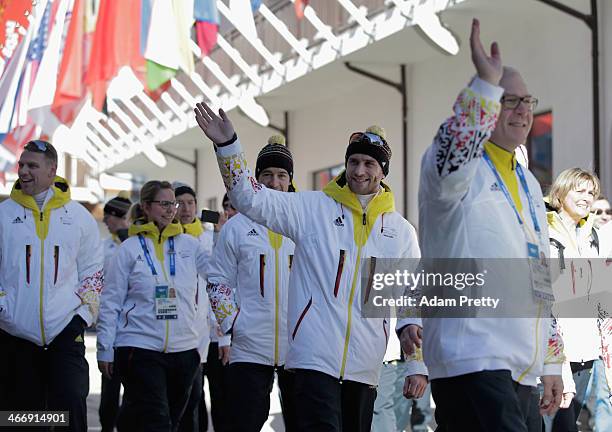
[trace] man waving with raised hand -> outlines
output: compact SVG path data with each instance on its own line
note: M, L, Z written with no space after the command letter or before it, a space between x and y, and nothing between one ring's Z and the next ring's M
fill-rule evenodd
M538 100L530 94L519 72L503 65L498 44L493 42L489 56L481 45L479 21L474 19L470 38L471 54L477 75L460 94L453 108L454 114L441 125L433 143L422 158L419 199L421 249L425 258L504 258L510 270L501 281L510 282L508 288L518 294L528 318L423 318L424 355L430 374L432 393L436 403L436 420L441 431L527 431L541 428L537 405L536 378L541 377L544 391L539 413L550 414L558 408L562 396L561 365L563 361L562 344L538 290L547 276L530 265L530 258L548 256L549 251L546 215L540 186L532 174L515 161L514 150L526 141L533 121L533 110ZM412 352L417 334L414 326L400 330L404 351Z
M285 366L295 373L294 391L296 426L297 431L369 431L380 370L386 348L389 325L387 318L362 318L362 303L356 289L361 277L361 260L369 257L386 258L418 258L420 254L414 228L395 210L393 192L382 180L388 175L391 151L382 128L375 126L351 135L345 158L346 170L328 184L323 191L285 193L266 188L255 179L247 167L244 154L231 122L221 109L218 116L206 104L198 104L195 110L196 120L206 136L214 142L221 173L232 202L238 211L254 221L294 241L295 254L289 288L287 333L290 341ZM427 383L426 370L422 361L412 359L408 396L421 397Z

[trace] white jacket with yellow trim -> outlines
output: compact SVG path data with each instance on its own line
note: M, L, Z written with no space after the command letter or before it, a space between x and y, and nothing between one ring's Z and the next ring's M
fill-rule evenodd
M219 320L223 333L232 329L231 362L250 362L274 366L284 365L287 348L287 300L290 270L294 253L294 245L292 241L270 231L263 226L252 221L242 214L238 214L230 219L223 227L214 249L208 276L208 290L211 300L211 306Z
M423 345L424 357L432 379L450 377L486 370L509 370L514 381L534 386L539 375L560 375L563 359L562 344L550 314L545 316L541 302L533 300L525 236L513 210L497 182L495 176L483 158L483 147L494 128L497 121L503 89L476 78L469 87L461 92L453 108L455 114L442 124L432 144L422 158L419 194L420 242L423 256L427 258L506 258L513 263L507 278L526 301L525 309L530 308L529 318L451 318L423 319L424 335ZM540 185L528 169L523 169L529 190L533 197L538 223L542 230L539 248L547 257L549 252L546 216ZM523 209L522 218L535 233L526 195L519 181L519 191Z
M288 369L309 369L319 371L337 378L373 385L377 385L389 334L389 319L377 318L362 318L362 296L359 289L361 277L361 259L372 257L383 258L412 258L420 256L414 228L395 210L392 191L386 186L369 204L364 213L358 198L349 189L342 174L332 181L323 192L306 192L284 193L268 189L257 182L246 167L246 161L239 140L232 144L217 149L217 157L224 181L234 206L249 218L295 241L295 254L289 286L288 311L288 327L289 348L285 364ZM412 373L426 374L424 363L415 360L410 362Z
M90 325L94 324L98 311L99 299L103 281L103 256L97 224L91 214L79 203L71 200L69 186L63 178L56 177L41 212L32 196L25 195L21 190L19 180L15 183L10 198L0 204L0 328L12 335L42 346L50 344L77 313Z
M206 290L206 278L198 274L197 283L197 292L195 302L197 310L197 320L196 327L199 333L199 344L198 349L202 362L206 361L209 345L212 339L213 332L211 328L211 311L209 299ZM197 239L208 254L212 254L213 242L212 231L205 231L200 220L197 217L194 222L182 225L184 233L192 236Z
M577 290L582 293L588 290L588 281L592 277L587 266L588 259L606 258L605 245L594 227L594 215L590 214L575 227L570 227L564 222L556 211L548 211L547 216L549 230L551 259L559 268L561 273L555 283L555 290ZM563 338L566 360L563 371L564 392L576 392L569 362L579 363L604 358L607 379L612 376L609 354L610 336L609 331L612 321L609 317L600 319L595 317L597 312L593 304L593 318L577 318L559 317L558 321Z
M153 223L139 224L138 221L130 227L130 237L121 244L111 263L101 300L100 313L97 329L97 360L112 362L114 357L113 348L126 346L137 347L162 352L179 352L199 348L200 340L200 332L197 327L198 315L196 301L198 273L205 277L210 254L198 239L183 232L181 225L174 223L167 226L161 233ZM155 285L167 285L175 290L178 303L178 319L162 320L156 319L155 308ZM153 276L137 234L142 234L159 277ZM170 276L169 237L174 237L174 249L176 266L175 277Z

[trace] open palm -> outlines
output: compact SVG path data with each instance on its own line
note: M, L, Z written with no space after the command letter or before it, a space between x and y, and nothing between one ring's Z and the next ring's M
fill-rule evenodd
M480 39L480 24L478 20L474 18L472 25L470 40L471 53L472 61L480 78L494 85L498 85L501 79L503 72L503 66L500 51L497 42L491 43L490 55L487 55Z
M207 137L216 144L223 143L231 140L235 133L234 128L231 122L224 111L220 108L218 116L206 103L198 103L194 109L196 120L198 124Z

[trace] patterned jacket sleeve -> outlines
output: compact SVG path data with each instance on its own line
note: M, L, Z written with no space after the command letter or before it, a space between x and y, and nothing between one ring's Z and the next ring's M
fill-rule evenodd
M278 233L295 241L303 232L309 228L309 224L305 220L309 211L303 210L308 207L303 201L304 192L286 193L267 188L258 182L247 167L246 159L238 138L233 144L217 148L217 160L223 180L233 205L239 212L244 214L250 219Z
M224 335L230 331L239 312L233 293L237 283L238 263L236 253L233 242L233 231L231 221L223 227L215 244L208 271L208 279L207 290L212 310L221 328L221 331Z
M546 319L549 321L548 328L548 336L546 350L546 354L544 360L544 375L562 375L562 366L565 361L564 348L561 330L557 320L552 317Z
M482 155L484 144L488 139L495 127L500 109L499 101L503 93L503 89L492 85L476 77L469 86L460 93L453 107L454 115L447 119L440 127L434 139L433 143L428 149L423 157L421 178L427 188L424 198L455 202L461 199L466 193L476 172L477 162Z
M79 284L76 291L77 296L81 299L82 304L77 313L86 321L89 327L96 322L98 314L103 283L104 250L101 243L99 230L95 221L91 215L83 208L85 215L83 224L81 227L81 238L76 262Z

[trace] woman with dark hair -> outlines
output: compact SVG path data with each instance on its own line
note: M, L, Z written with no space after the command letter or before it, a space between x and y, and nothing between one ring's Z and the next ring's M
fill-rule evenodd
M175 219L177 205L171 184L164 181L148 181L140 191L141 198L135 213L143 216L134 221L129 230L130 237L122 243L111 263L101 300L97 345L99 370L105 375L119 374L129 403L127 414L132 430L143 431L175 431L188 399L191 385L201 359L198 353L199 331L196 325L197 279L198 272L204 277L209 254L194 237L183 233L182 226Z

